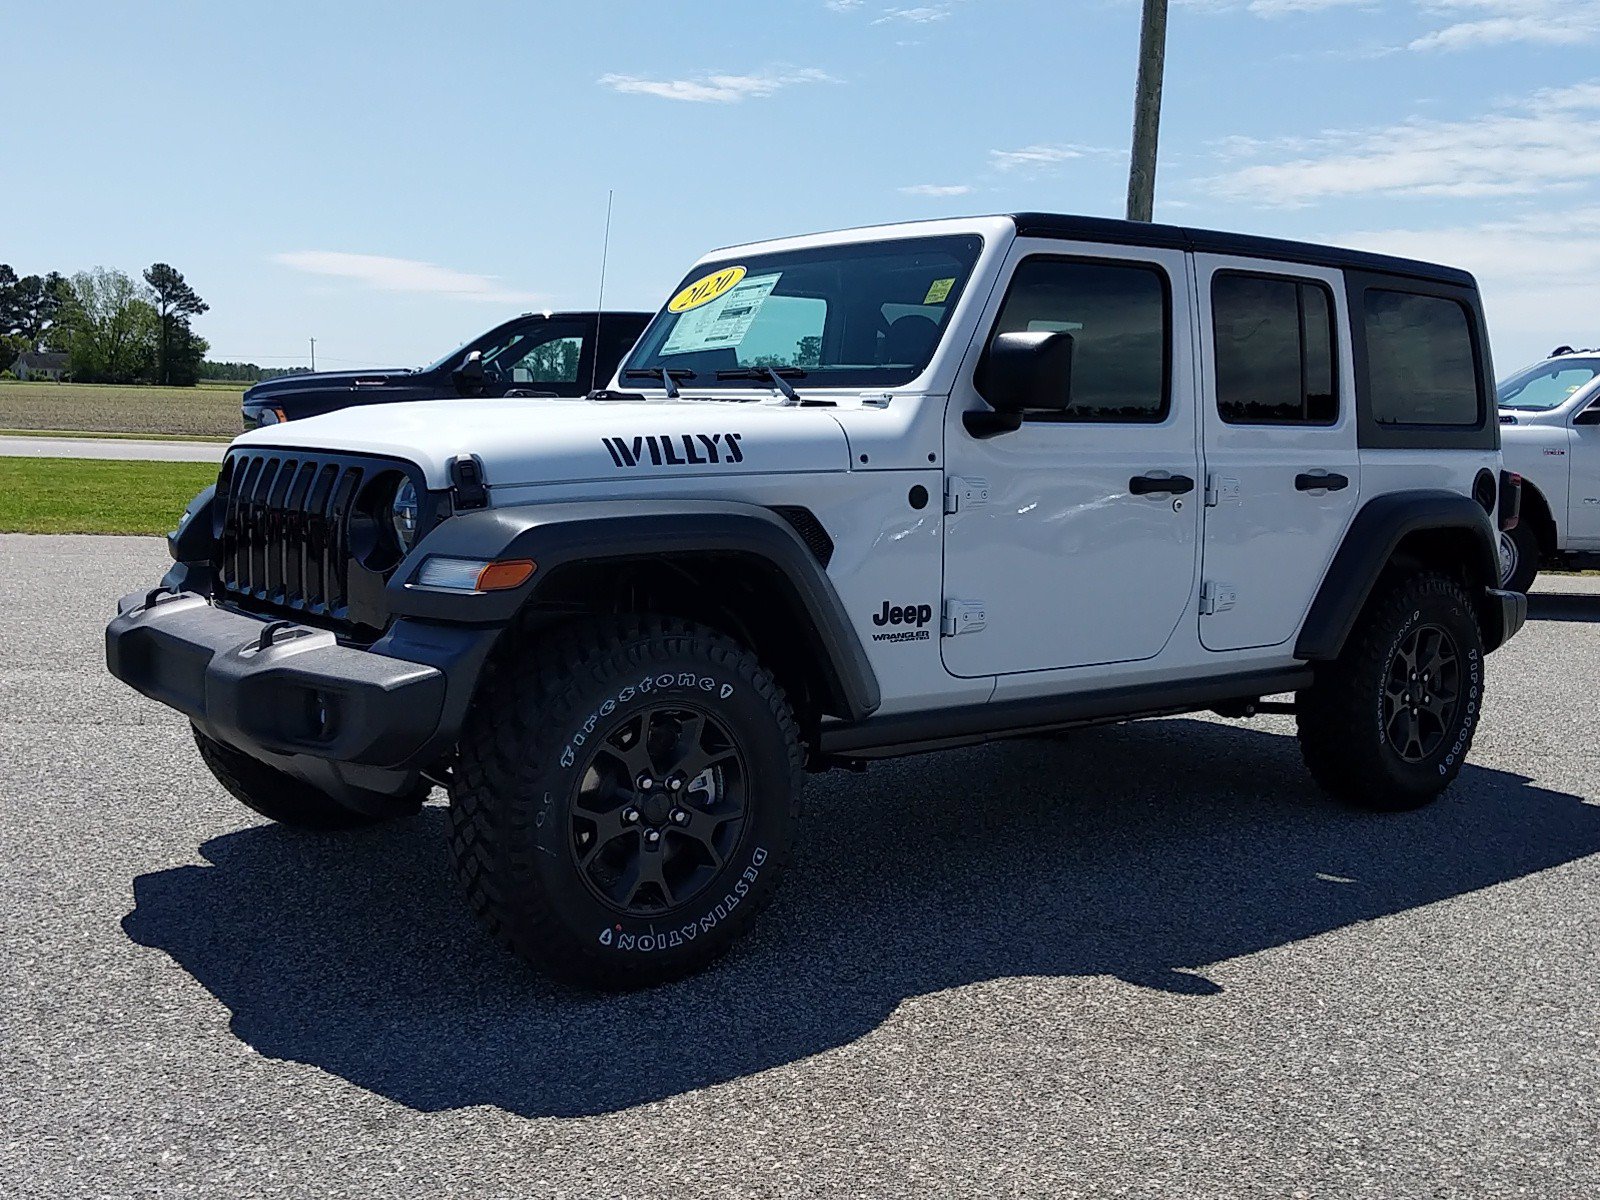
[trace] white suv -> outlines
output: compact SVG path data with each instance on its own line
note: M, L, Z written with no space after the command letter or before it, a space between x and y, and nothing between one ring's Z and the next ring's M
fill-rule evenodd
M487 927L520 953L590 983L635 985L697 968L724 951L770 895L789 854L802 771L1043 731L1184 712L1295 711L1309 773L1332 795L1375 810L1419 806L1442 792L1461 769L1482 709L1486 656L1522 626L1526 597L1498 589L1497 527L1515 516L1515 491L1502 476L1485 328L1473 278L1445 267L1257 238L1044 213L840 231L718 250L692 267L652 321L610 387L585 399L404 404L344 411L245 434L170 540L175 564L158 588L125 598L106 635L112 672L190 717L203 761L239 800L274 819L325 828L406 815L435 782L450 790L453 863Z
M1504 458L1507 468L1520 474L1524 482L1521 520L1502 536L1502 579L1505 587L1526 592L1541 565L1591 565L1600 553L1600 351L1562 349L1549 358L1503 380L1498 389Z

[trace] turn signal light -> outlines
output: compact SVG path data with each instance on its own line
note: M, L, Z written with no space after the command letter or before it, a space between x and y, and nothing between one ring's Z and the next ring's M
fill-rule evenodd
M477 560L434 555L425 560L413 582L420 586L467 592L483 592L512 589L521 586L535 573L536 565L532 559L502 560Z

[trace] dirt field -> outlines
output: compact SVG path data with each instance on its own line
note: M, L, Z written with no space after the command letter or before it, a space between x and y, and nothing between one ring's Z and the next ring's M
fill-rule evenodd
M233 436L241 431L239 407L244 384L234 387L210 386L192 388L0 382L0 429L72 431L199 436Z

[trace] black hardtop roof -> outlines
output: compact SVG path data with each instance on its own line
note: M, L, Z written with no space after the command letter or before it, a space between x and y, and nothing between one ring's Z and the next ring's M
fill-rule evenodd
M1296 241L1159 224L1063 214L1028 212L1011 215L1020 236L1178 249L1193 252L1243 256L1337 268L1385 273L1476 289L1476 281L1469 272L1456 268L1415 260Z

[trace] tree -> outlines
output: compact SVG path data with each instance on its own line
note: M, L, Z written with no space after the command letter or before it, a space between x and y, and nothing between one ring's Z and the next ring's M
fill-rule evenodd
M151 290L159 324L157 361L159 382L170 385L175 382L176 351L182 348L185 355L189 354L191 343L198 341L188 326L188 318L205 313L209 308L175 268L166 263L156 262L144 272L144 279ZM189 385L193 385L201 354L186 360Z
M70 283L72 298L65 341L74 378L86 382L132 382L152 372L160 334L160 319L151 294L123 272L99 267L73 276Z
M71 300L71 290L66 281L57 271L44 276L31 275L18 278L10 265L0 264L0 336L17 339L24 350L42 350L51 340L50 333L61 317L63 309Z

